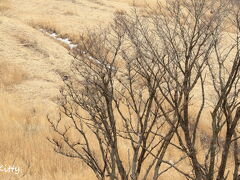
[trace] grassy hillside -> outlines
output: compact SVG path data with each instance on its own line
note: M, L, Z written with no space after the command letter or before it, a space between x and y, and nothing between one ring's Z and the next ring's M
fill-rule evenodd
M10 179L39 180L44 179L48 180L91 179L95 179L94 174L79 161L60 156L53 151L46 137L50 134L49 127L46 117L47 114L54 115L57 113L56 99L59 94L58 88L63 85L57 73L63 73L69 71L69 67L72 57L68 53L68 49L67 45L46 34L42 30L52 33L56 33L62 38L69 38L72 43L78 42L79 34L100 25L103 26L110 22L113 16L115 11L121 10L130 11L133 6L142 9L146 6L146 2L150 5L154 5L154 0L138 0L134 3L130 0L0 0L0 109L0 139L1 143L0 148L1 165L10 165L20 167L20 174L0 172L0 179ZM185 178L179 176L172 171L171 171L163 178L170 180ZM166 154L168 158L178 157L177 153L171 151ZM203 124L201 127L207 130L207 124ZM188 164L183 164L182 168Z
M68 37L75 42L78 40L78 35L83 32L88 28L93 28L98 25L104 25L110 21L115 11L120 9L129 10L133 2L125 0L120 1L108 0L11 0L0 0L0 97L0 123L1 121L0 134L1 138L0 155L1 158L0 165L7 166L15 166L20 168L20 174L0 172L0 179L24 179L28 180L33 179L37 180L44 179L82 179L93 179L96 177L78 161L66 158L54 153L46 138L49 133L49 125L46 119L46 114L54 114L56 110L55 100L58 94L58 89L61 85L61 81L57 73L67 71L72 58L68 53L68 49L63 44L48 36L39 30L40 28L53 31L59 34L63 37ZM136 5L140 7L145 3L139 1Z

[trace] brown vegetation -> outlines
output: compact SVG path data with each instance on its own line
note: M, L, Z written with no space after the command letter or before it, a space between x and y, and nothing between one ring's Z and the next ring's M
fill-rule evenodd
M136 8L133 13L117 13L113 22L108 29L98 32L93 31L82 37L77 49L73 51L72 73L62 76L65 87L60 90L61 96L59 102L60 114L57 120L48 115L49 121L56 136L49 138L56 152L65 156L82 160L99 180L108 177L112 179L155 179L164 178L172 170L180 177L197 180L221 180L230 178L237 180L239 167L238 142L239 135L238 128L240 117L239 87L240 79L239 38L239 10L234 8L229 2L215 1L181 1L171 0L162 5L161 3L147 16L142 17ZM231 19L233 32L231 44L227 46L223 40L226 36L224 26ZM205 123L204 114L208 116L208 126L210 134L201 129L202 123ZM178 152L177 158L167 156L168 151ZM229 160L233 161L235 165L228 165ZM202 140L204 145L204 149L199 146ZM191 111L192 106L196 107L195 111ZM214 11L208 8L215 7ZM125 149L120 148L124 145Z
M5 87L6 86L18 84L20 83L27 78L27 73L23 71L20 67L18 67L15 65L10 63L5 60L2 59L0 63L0 72L1 76L0 77L0 81L1 87Z
M126 48L126 52L139 51L138 47L134 46L135 37L142 53L147 56L142 58L138 65L142 65L145 69L132 64L128 67L139 68L137 82L133 83L134 91L130 93L126 92L127 88L122 88L115 100L121 104L119 109L115 106L114 113L117 124L118 154L127 173L132 174L133 179L137 177L141 178L154 158L158 163L162 158L155 158L149 151L144 152L143 142L138 148L140 154L149 154L145 161L138 156L139 162L134 161L134 148L137 144L132 144L126 139L131 136L125 136L126 124L131 125L129 121L123 121L123 117L128 117L128 106L123 104L127 96L134 95L136 103L145 102L151 98L147 92L151 86L146 86L147 82L153 83L147 79L147 75L142 79L148 64L156 65L156 62L149 62L147 50L144 45L150 46L144 40L143 34L155 26L141 21L148 17L159 14L153 9L145 11L148 6L144 2L150 3L150 8L155 7L153 1L137 0L134 5L140 12L139 21L136 26L130 21L135 19L134 15L129 16L123 12L129 13L134 3L130 0L92 0L4 0L0 0L0 85L0 117L1 127L0 132L1 140L0 155L2 164L19 166L21 170L20 175L10 174L0 172L0 179L59 179L64 180L73 179L96 179L95 172L80 160L60 156L54 152L46 138L59 140L59 136L48 130L49 124L45 118L48 112L51 121L57 118L58 113L55 102L59 87L72 81L79 80L69 72L69 65L72 58L61 44L43 34L39 29L40 28L56 32L62 37L67 37L76 42L81 40L80 34L95 28L100 24L103 30L113 17L114 12L119 9L118 18L124 17L120 23L128 22L123 28L130 27L126 43L121 46ZM179 149L174 145L179 145L179 137L174 134L170 146L163 137L171 127L161 112L158 122L153 121L154 111L149 118L143 112L144 122L156 124L160 129L157 134L152 132L143 141L156 137L152 144L160 142L159 146L152 149L154 154L159 149L163 158L159 166L159 179L186 179L186 174L194 178L196 174L189 171L196 168L192 167L192 158L186 157L187 152ZM77 63L81 62L86 64L73 64L77 67L88 67L88 73L96 68L98 77L106 72L112 74L115 81L114 91L128 83L126 76L117 76L127 72L126 62L130 56L136 58L135 54L118 55L119 59L112 64L118 69L109 70L109 63L113 56L110 50L107 57L99 58L99 55L106 55L105 47L109 42L105 44L106 40L112 41L111 37L103 38L104 36L99 37L99 32L91 32L82 39L92 56L103 60L103 66L81 53L84 47L79 45L80 51L73 54L78 56L73 62ZM212 133L211 115L209 112L212 108L207 100L198 125L194 147L199 164L204 163L205 153L211 146L211 141L214 145ZM234 169L232 168L238 166L237 145L236 141L228 148L225 142L227 128L224 127L217 137L217 159L221 159L222 151L218 151L224 147L229 154L227 163L223 162L226 167L225 176L229 172L228 179L232 178ZM194 95L189 104L189 127L189 131L193 134L196 122L195 118L201 104L201 83L197 83L191 94ZM113 178L114 170L101 171L104 160L95 135L87 130L90 146L92 147L93 157L99 161L100 169L99 174ZM212 87L210 75L209 82L205 81L205 97L216 102L218 97L213 95L218 93ZM232 34L224 34L221 43L216 46L226 47L234 42L236 29L231 29ZM164 106L169 112L169 118L175 116L170 112L174 108L168 103L156 104L162 98L158 97L150 107ZM234 115L235 111L231 114L232 109L227 106L222 106L218 112L224 112L224 116ZM131 132L135 141L150 126L146 125L142 130ZM178 134L185 143L184 126L180 125ZM225 61L229 68L235 54L234 50ZM107 146L103 144L104 148L108 147L111 149L105 149L107 157L112 157L108 154L114 146ZM145 37L150 39L153 44L158 41L147 33ZM90 89L88 93L94 98L100 96ZM63 125L69 125L69 119L63 115ZM70 134L70 140L79 137L79 133ZM101 129L103 125L91 121L95 127ZM63 75L64 82L61 82L56 72ZM84 117L89 117L87 111L81 111ZM104 30L106 36L115 33ZM149 177L154 176L154 170L149 171ZM83 86L77 86L75 90L83 90ZM134 121L134 130L140 122ZM132 114L133 121L138 113ZM91 42L96 49L90 49ZM206 34L205 29L197 29ZM98 83L106 82L100 78ZM117 166L114 173L119 174ZM136 168L129 169L134 163ZM87 66L90 61L93 68ZM184 170L181 176L178 170ZM215 89L219 90L218 81ZM216 161L217 167L222 162ZM103 142L110 143L109 138ZM97 40L103 43L97 45ZM151 77L157 75L151 72ZM213 74L214 79L220 79ZM135 110L130 106L130 112ZM189 146L183 145L189 151ZM139 30L137 38L135 32ZM205 70L212 66L205 66ZM237 134L233 134L234 138L237 138ZM66 77L67 71L71 74ZM183 89L176 90L180 93ZM228 24L228 28L234 27ZM165 153L164 149L160 147L167 148ZM144 170L139 173L138 169ZM123 112L122 116L118 111ZM218 9L215 5L213 9ZM181 47L178 52L182 52ZM88 78L89 74L84 74ZM104 105L99 107L103 109ZM113 163L115 154L112 159ZM105 97L109 98L109 94Z

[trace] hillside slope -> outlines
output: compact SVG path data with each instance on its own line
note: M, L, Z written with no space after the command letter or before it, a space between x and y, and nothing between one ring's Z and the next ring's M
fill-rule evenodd
M68 46L43 32L56 33L59 37L70 39L72 43L78 42L79 34L100 25L103 26L112 20L115 11L121 10L130 11L132 6L132 0L0 0L0 109L0 141L2 142L0 148L0 164L7 166L12 165L20 167L20 174L4 173L0 172L0 179L34 179L39 180L44 179L48 180L89 179L95 179L94 174L79 161L63 157L55 153L46 138L49 136L49 124L46 117L47 114L54 115L57 111L55 101L59 94L59 88L62 84L58 73L68 72L73 57L69 55ZM181 179L178 175L171 171L164 179ZM144 8L144 0L137 0L135 5L139 8ZM171 151L166 154L170 158L178 156L177 152ZM202 127L207 131L209 127L205 123ZM195 96L201 96L197 88ZM210 117L204 116L205 120ZM155 0L148 0L152 3ZM192 107L192 111L196 110Z
M55 154L47 140L49 125L46 119L46 115L55 113L55 100L58 95L58 90L61 85L61 81L57 73L67 72L72 58L68 53L68 50L64 44L47 35L40 31L40 28L55 31L63 37L66 36L76 41L79 33L84 31L87 28L92 28L98 24L103 24L111 20L114 11L120 8L130 8L127 2L120 3L116 1L60 0L0 0L0 103L0 124L1 122L0 134L1 138L0 155L1 164L5 167L12 166L21 168L19 174L4 172L0 172L0 179L33 179L37 180L44 179L94 179L94 176L77 161L73 161Z

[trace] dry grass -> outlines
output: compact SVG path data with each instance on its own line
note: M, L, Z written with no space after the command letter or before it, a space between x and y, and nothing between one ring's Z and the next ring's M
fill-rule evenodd
M35 19L37 20L32 20L27 23L34 28L39 30L41 29L50 33L56 33L62 38L69 38L72 42L76 43L79 42L79 34L71 32L67 32L62 29L53 21L44 19ZM66 16L72 15L73 12L69 11L65 11L67 12L63 14L67 15Z
M0 13L1 13L10 9L11 5L10 0L0 0Z
M16 38L20 45L24 48L28 49L34 53L40 55L38 56L42 56L44 58L49 57L49 56L48 52L45 51L37 41L38 40L30 39L29 37L21 36L17 35Z
M0 62L0 85L3 86L8 86L15 85L20 83L26 79L27 79L27 73L25 72L19 67L15 65L10 63L5 60Z
M60 83L60 79L56 77L55 71L68 67L71 58L67 53L66 49L62 48L56 41L43 35L42 33L35 30L42 28L59 34L63 37L69 37L73 42L77 42L80 33L84 32L88 28L93 28L100 24L103 26L111 21L114 11L122 9L127 11L134 5L132 0L41 0L0 0L0 15L11 14L11 18L0 17L0 32L3 36L0 36L0 82L1 86L0 95L0 139L1 143L0 150L0 155L1 159L0 164L13 165L19 166L21 169L20 175L16 175L4 173L0 173L0 179L16 179L26 175L21 179L32 180L52 180L56 179L67 180L72 179L91 180L95 179L94 174L79 161L66 158L54 153L46 139L49 134L49 125L46 119L47 112L53 114L57 111L51 100L55 98ZM178 180L185 179L172 170L161 179L165 180L178 179ZM170 149L167 154L166 159L176 159L182 154L174 149ZM135 0L134 6L142 8L146 7L146 0ZM122 143L120 150L123 156L126 153L127 144ZM184 168L188 168L188 161L178 165ZM205 147L199 141L198 143L199 151ZM154 5L154 0L147 0L147 4ZM202 124L201 127L207 130L208 124Z
M138 7L139 7L154 6L157 2L157 0L120 0L117 2L122 2L126 3L131 6ZM116 1L118 0L113 0Z
M54 153L46 138L50 134L47 129L49 125L46 121L43 111L44 107L31 107L21 106L15 101L15 97L4 91L0 91L0 121L1 125L0 138L1 144L0 149L1 165L12 165L20 167L20 174L16 175L9 173L0 173L0 179L13 179L25 176L21 179L60 179L64 180L71 179L89 179L84 177L84 174L89 174L88 178L91 177L90 172L86 168L82 166L80 162L63 157Z
M45 19L39 19L37 20L31 20L27 23L34 28L39 29L43 29L48 31L49 32L61 33L60 32L59 26L58 28L56 24L55 25L53 21Z

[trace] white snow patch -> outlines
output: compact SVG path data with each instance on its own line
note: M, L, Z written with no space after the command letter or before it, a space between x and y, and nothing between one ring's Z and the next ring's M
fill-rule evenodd
M172 165L174 165L174 162L171 160L169 160L169 163Z
M67 45L68 45L69 48L72 49L77 47L77 44L75 44L70 40L68 39L70 38L63 38L59 37L59 35L53 32L54 33L47 32L46 30L42 29L39 30L41 31L47 35Z
M77 47L77 44L75 44L68 38L63 38L59 37L60 35L56 33L55 32L51 33L43 29L39 29L40 31L53 38L67 45L69 45L67 46L71 49L73 49ZM96 59L91 56L89 56L89 59L97 61L95 62L99 64L100 64L104 66L105 66L104 62L103 64L101 60ZM111 64L107 64L106 67L109 69L116 70L116 68L112 66L109 65ZM86 52L83 52L83 54L86 54Z

